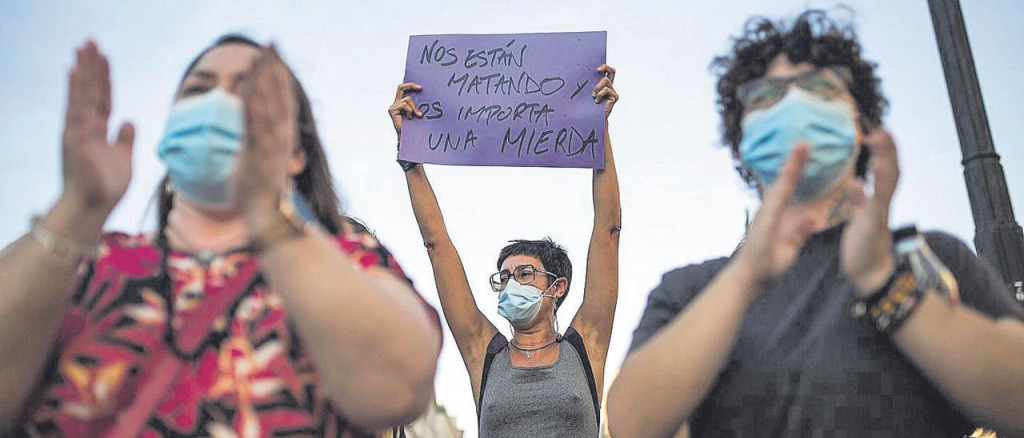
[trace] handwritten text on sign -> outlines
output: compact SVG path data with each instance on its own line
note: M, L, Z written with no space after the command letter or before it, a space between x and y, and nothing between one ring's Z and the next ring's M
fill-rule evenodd
M405 160L435 164L603 168L604 103L596 104L590 93L602 76L595 70L606 61L606 32L463 35L411 35L406 64L405 81L419 83L423 91L410 93L423 115L421 119L403 120L400 157Z

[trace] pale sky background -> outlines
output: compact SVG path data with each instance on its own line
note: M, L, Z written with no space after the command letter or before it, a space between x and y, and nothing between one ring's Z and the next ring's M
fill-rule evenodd
M724 52L749 16L791 17L808 6L831 8L836 2L798 1L560 1L507 2L340 1L336 2L164 2L143 7L131 2L99 1L3 2L0 6L0 142L5 152L0 169L0 245L26 232L30 216L45 211L60 191L59 142L72 49L92 36L112 61L115 123L128 118L137 125L134 181L106 226L131 232L152 230L155 219L148 201L164 169L154 153L175 87L188 61L223 32L243 32L263 41L274 40L310 94L334 175L348 212L366 221L392 251L429 302L438 304L432 274L411 210L403 176L395 161L395 137L386 110L403 75L408 35L438 33L497 33L608 30L608 62L619 70L615 86L622 97L611 118L611 133L620 177L623 218L619 304L608 364L609 376L622 361L648 295L666 270L730 253L742 236L745 209L755 209L758 201L734 173L728 151L719 145L719 120L714 108L713 77L707 70L712 57ZM884 119L896 137L902 163L902 178L892 212L892 225L915 222L920 228L945 230L970 243L975 232L963 179L957 136L926 1L863 0L845 2L852 7L866 58L879 62L883 88L892 106ZM479 306L500 329L509 327L496 313L496 298L487 285L498 251L509 239L550 236L567 247L578 278L559 316L564 330L581 300L586 253L592 217L589 170L428 167L453 239L461 253ZM1024 202L1024 140L1014 134L1022 122L1017 107L1024 99L1023 2L1018 0L967 0L963 6L992 131L1018 215ZM476 436L475 412L468 377L448 330L436 378L437 396L471 437ZM498 214L493 208L512 189L539 194L532 205Z

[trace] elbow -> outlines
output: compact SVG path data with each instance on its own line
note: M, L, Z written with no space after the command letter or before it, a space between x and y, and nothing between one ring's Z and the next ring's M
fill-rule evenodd
M389 421L390 424L408 424L420 417L429 407L434 402L433 379L421 385L410 386L396 403L392 413L393 417Z
M395 389L395 396L392 401L391 414L388 424L408 424L423 414L430 404L434 402L434 381L436 370L438 354L425 355L422 359L410 364L406 367L405 378L399 380L403 383Z
M329 394L335 395L329 399L349 421L365 430L373 430L410 423L421 415L434 401L434 378L436 371L439 346L432 348L425 346L387 355L388 359L382 363L370 364L343 374L346 378L333 382L327 382Z
M411 423L422 415L434 401L434 395L432 384L427 385L409 385L405 388L392 391L387 395L387 403L378 409L359 418L355 417L349 418L353 423L360 425L369 430L373 430Z
M607 413L607 425L610 436L617 438L626 438L643 436L642 428L635 411L636 406L629 397L628 388L623 388L622 382L617 379L609 389L606 403ZM620 373L619 380L622 377Z
M356 382L329 389L331 393L339 395L330 399L347 420L364 430L376 430L410 423L422 415L434 401L433 380L433 372L429 373L429 378L414 376L399 377L392 375L385 376L381 373L370 372L351 377Z
M23 409L23 406L9 401L10 400L0 400L0 437L17 436L16 429L18 426L19 415Z

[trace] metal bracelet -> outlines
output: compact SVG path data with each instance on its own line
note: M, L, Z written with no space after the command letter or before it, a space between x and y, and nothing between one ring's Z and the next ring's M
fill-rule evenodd
M77 265L83 261L95 259L98 252L96 245L88 246L79 245L71 240L59 236L42 225L40 216L34 216L31 221L31 227L28 235L41 246L48 251Z

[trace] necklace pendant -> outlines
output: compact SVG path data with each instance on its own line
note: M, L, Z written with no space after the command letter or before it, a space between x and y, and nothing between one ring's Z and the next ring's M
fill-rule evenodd
M530 358L532 354L532 351L526 351L525 354L526 358Z
M199 263L205 268L209 266L212 262L216 256L215 252L209 249L200 249L195 255Z

